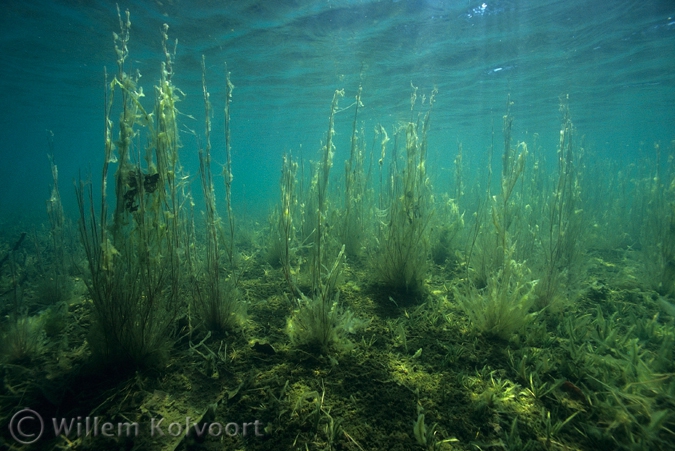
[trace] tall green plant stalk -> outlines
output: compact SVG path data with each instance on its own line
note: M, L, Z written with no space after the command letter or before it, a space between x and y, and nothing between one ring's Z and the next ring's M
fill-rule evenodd
M58 168L54 161L54 150L53 133L48 131L49 158L52 177L51 195L47 203L47 209L50 225L50 236L52 243L52 247L54 254L54 260L53 264L55 273L54 279L58 285L59 277L66 267L66 260L65 256L66 248L65 238L66 230L66 221L63 209L59 187L58 176Z
M515 148L511 146L511 129L513 121L510 111L511 102L509 97L507 101L507 111L503 118L504 149L502 155L502 168L500 178L500 193L494 196L490 195L489 182L487 189L489 201L491 205L491 218L478 211L471 249L467 266L472 265L477 273L474 278L468 277L463 286L453 288L454 296L477 329L486 334L507 339L525 325L531 318L529 311L534 300L533 293L537 283L530 280L530 270L522 263L517 262L517 240L512 238L510 230L514 228L513 221L518 217L513 196L516 185L523 173L528 152L525 143L519 143ZM490 218L492 223L492 228L481 226L481 220L489 222ZM475 263L471 260L475 245L478 261ZM488 182L491 178L492 172L488 171Z
M163 196L168 204L165 208L170 212L164 215L170 233L167 239L169 246L168 258L169 262L171 293L177 296L180 289L180 282L182 278L182 266L179 260L179 252L182 246L181 235L184 231L184 223L179 212L182 202L179 198L179 185L182 180L179 176L183 169L180 165L178 151L181 146L179 139L177 115L178 111L176 106L179 90L172 84L173 68L173 60L175 56L177 40L171 53L168 49L168 25L164 24L162 32L162 44L165 60L161 66L160 84L155 88L156 94L156 100L155 115L157 123L155 135L155 159L157 163L157 172L159 184L165 176L165 190L158 190L157 203ZM151 153L148 147L147 154L147 164L151 175L153 169ZM149 184L147 192L157 188ZM155 205L156 211L160 211L163 207ZM144 185L140 192L147 191ZM143 186L148 177L142 176L144 180Z
M433 211L431 205L432 199L429 179L426 174L427 135L431 110L435 95L435 90L429 98L429 109L422 117L421 123L410 121L398 132L405 135L405 166L402 172L398 171L396 153L394 149L391 164L391 179L389 187L389 213L386 225L381 229L380 246L371 259L379 284L388 291L418 294L422 291L429 248L428 235L428 227ZM417 93L415 88L411 96L411 108L414 108Z
M637 233L641 250L640 254L642 260L644 279L648 285L662 295L675 296L675 202L671 199L675 198L675 141L671 141L670 148L665 150L666 156L661 154L665 152L657 142L654 146L655 157L640 170L645 173L637 180L635 188L635 196L639 199L634 217L640 222L640 228Z
M498 267L505 261L505 256L509 250L511 243L508 231L512 224L514 214L513 213L514 206L511 202L511 198L515 187L524 170L526 158L528 153L527 146L524 142L519 142L516 148L511 147L511 131L513 118L509 111L512 104L509 97L507 101L507 113L504 117L504 150L502 154L502 170L500 180L500 198L493 197L492 212L492 216L493 224L497 233L498 241L498 248L502 252L498 260Z
M58 168L54 161L54 146L53 133L48 131L49 158L52 177L51 195L45 204L49 220L50 228L49 232L51 253L52 257L49 262L48 266L43 265L39 244L36 235L35 240L38 262L41 271L49 275L41 280L37 289L42 302L46 304L54 304L65 300L69 297L72 286L72 282L67 273L68 264L66 256L72 248L71 243L66 243L66 236L70 237L68 226L63 209L59 187Z
M557 179L548 203L547 225L544 229L546 233L543 242L544 265L542 275L536 291L538 308L550 306L560 297L565 297L564 291L572 292L577 284L574 276L580 272L583 234L581 228L582 210L578 208L580 203L579 160L578 151L574 146L574 128L569 111L567 96L561 102L560 108L562 116L559 144L557 151Z
M455 169L455 190L454 197L455 201L459 206L461 203L462 197L464 193L463 176L463 147L461 141L458 145L458 150L454 161Z
M378 207L380 211L384 211L385 207L385 194L384 172L383 168L386 156L386 150L389 139L388 135L385 128L380 124L376 130L382 136L380 144L380 157L378 161L379 179L379 187L378 198L379 200Z
M325 264L328 238L324 225L327 208L327 188L334 150L333 138L334 132L334 117L338 110L338 99L344 96L344 90L336 90L331 105L326 143L322 150L321 161L316 165L312 185L312 192L316 193L316 210L309 213L316 215L316 226L311 254L310 275L312 283L312 294L311 298L299 293L298 308L289 320L287 329L292 342L296 345L306 345L322 353L343 349L349 345L346 336L357 324L350 312L341 308L339 304L339 293L336 289L339 282L344 261L344 244L330 266Z
M218 232L218 219L211 167L211 142L210 138L211 126L211 110L210 95L207 90L206 79L205 57L202 55L202 84L205 109L205 147L199 150L200 175L203 197L204 195L206 223L206 263L203 287L205 292L200 289L201 283L195 283L199 307L202 311L202 318L218 318L217 309L221 295L220 290L220 282ZM207 324L207 328L211 329L218 324Z
M234 262L235 252L234 246L235 220L232 209L231 188L233 180L231 151L230 110L230 106L232 99L232 92L235 87L230 80L230 73L227 69L227 65L225 65L226 85L226 96L224 109L225 125L224 123L225 135L225 142L226 162L223 170L223 174L225 182L227 211L228 215L229 237L227 252L231 270L234 270L235 260Z
M296 176L298 167L298 163L294 161L291 155L289 154L283 156L283 161L281 183L281 210L278 221L278 235L277 239L281 241L280 246L281 254L280 256L281 264L285 279L294 295L299 295L300 293L294 277L292 273L292 255L296 242L296 238L294 222L294 216L295 206L297 202L295 188L296 190Z
M91 344L95 355L108 365L152 366L161 364L171 343L171 336L180 305L180 292L184 274L180 259L184 242L184 231L180 208L182 202L176 103L177 91L171 81L173 54L167 50L168 26L163 27L162 42L165 59L161 66L161 77L155 89L156 96L153 114L148 114L141 104L143 90L137 86L138 76L130 78L124 70L131 23L127 10L124 21L118 8L120 34L114 34L118 73L107 87L106 93L104 163L102 171L100 213L95 212L92 187L81 182L76 191L80 215L79 228L89 267L88 289L93 301L96 325L92 330ZM118 164L114 177L115 208L112 225L108 228L107 199L108 192L107 183L110 164ZM113 143L113 123L111 119L116 91L121 93L118 139ZM144 129L148 144L142 158L140 147L134 153L134 138L139 137Z
M206 227L207 244L206 245L206 265L207 279L211 280L212 290L214 291L215 299L219 297L218 289L219 272L218 261L219 257L218 240L218 226L219 220L216 208L215 194L211 169L211 142L210 138L211 128L211 110L210 95L207 89L206 80L205 56L202 56L202 81L203 95L205 110L205 147L199 149L200 176L205 205Z
M205 57L202 57L202 84L205 109L205 146L199 150L200 173L201 183L205 204L206 230L205 269L203 273L197 272L193 286L197 310L205 327L209 330L221 333L236 327L240 321L243 311L243 305L238 301L235 279L231 279L226 283L221 276L219 235L220 227L220 219L216 209L216 202L211 165L211 111L210 95L207 89Z
M326 199L330 170L332 166L335 147L333 143L334 127L334 123L335 115L338 110L338 102L340 98L344 96L344 89L335 91L331 105L326 143L322 150L322 155L320 163L316 166L315 183L317 196L316 221L316 232L314 238L313 254L311 270L312 292L315 294L322 292L322 275L324 264L323 260L324 256L327 237L324 225L326 220L327 210Z
M383 170L385 159L387 154L386 151L389 138L385 128L380 123L376 129L376 134L381 135L380 146L380 157L378 160L379 185L378 190L378 204L375 213L376 224L375 231L377 237L382 236L384 229L386 225L382 218L386 218L386 205L388 198L388 190L386 189L384 169Z
M362 146L359 140L357 122L359 107L362 106L361 99L362 87L359 86L355 102L355 110L352 128L351 142L349 159L345 163L345 187L344 214L342 232L342 240L345 245L345 251L348 257L356 257L360 254L363 238L363 207L365 192L365 177L363 165L364 156Z

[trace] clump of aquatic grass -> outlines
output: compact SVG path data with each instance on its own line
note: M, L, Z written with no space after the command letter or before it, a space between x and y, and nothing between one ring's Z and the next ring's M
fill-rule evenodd
M5 326L5 331L2 335L0 342L0 354L7 362L14 363L27 362L36 358L44 351L45 343L43 324L38 317L20 316L10 320L9 324Z
M429 99L429 109L420 124L412 121L406 124L399 132L405 137L405 165L400 172L397 168L396 156L392 157L392 175L388 194L389 206L384 225L380 227L378 240L379 245L373 254L371 261L377 283L386 290L398 293L406 293L415 296L423 293L429 253L429 225L433 212L430 182L426 173L427 135L431 108L435 94L435 90ZM416 89L411 100L411 109L415 105ZM383 147L388 139L385 134Z
M280 222L281 224L281 214L277 206L270 214L268 218L268 232L264 257L265 262L275 269L281 268L285 257L285 240L282 236Z
M215 281L209 281L204 278L195 282L195 304L196 312L205 329L211 331L218 333L222 333L233 330L241 325L246 315L246 304L242 302L241 295L235 280L231 279Z
M182 194L184 185L178 154L179 146L176 103L179 91L172 83L174 53L168 50L168 26L163 26L162 39L165 60L161 65L161 77L155 89L156 98L153 112L149 113L142 105L143 91L138 84L140 75L129 75L125 69L131 23L128 10L124 16L118 11L120 34L114 33L118 72L106 89L105 132L105 157L102 171L100 209L95 206L92 186L81 182L77 189L80 237L85 251L89 272L85 279L93 304L93 324L89 339L93 357L106 367L130 368L161 367L173 342L175 323L183 303L182 287L185 275L185 219L181 208L185 200ZM113 106L120 108L118 139L114 140ZM136 146L140 135L147 139L144 156ZM114 184L114 202L108 202L108 180ZM116 165L115 177L108 177L112 165ZM111 219L108 214L108 204L115 205Z
M42 315L44 331L49 339L60 337L62 333L67 326L68 322L68 315L69 305L66 301L53 305L51 305Z
M448 263L456 263L460 257L459 244L461 235L464 231L464 212L460 210L460 202L462 201L464 193L463 176L463 147L460 142L458 145L458 151L454 160L455 171L453 197L446 193L441 196L441 202L437 203L437 212L434 219L431 234L431 253L432 261L439 266Z
M348 336L363 326L363 321L356 318L351 311L342 307L339 302L339 294L326 303L320 298L309 298L303 295L298 301L298 308L292 317L288 322L287 329L291 342L295 346L302 346L316 350L320 353L336 352L338 353L349 350L353 345Z
M74 248L66 237L71 238L70 233L69 223L66 219L62 205L58 181L58 168L54 161L54 148L53 133L48 131L49 158L52 176L51 194L46 203L46 208L49 220L48 244L46 248L47 252L43 252L42 244L37 233L33 233L33 240L36 252L38 270L43 275L34 287L34 295L37 303L43 306L50 306L69 299L73 289L73 282L69 276L67 256Z
M470 283L463 289L454 288L454 296L469 318L474 327L482 333L504 339L508 339L521 329L531 320L532 316L529 311L534 301L534 290L537 282L529 279L529 272L524 264L508 259L500 270L490 276L487 281L487 286L481 289Z
M160 280L155 283L146 285L136 278L136 273L124 271L135 271L135 261L128 259L116 261L114 273L105 275L97 274L94 282L89 281L89 291L93 298L95 324L90 330L88 341L91 346L93 359L103 367L114 367L124 369L161 367L166 361L169 349L173 343L174 321L176 317L175 299ZM165 265L161 270L168 271Z
M347 335L354 332L363 325L363 321L356 319L351 311L342 307L339 301L339 292L334 288L340 275L344 256L344 247L333 264L321 286L321 291L310 298L301 293L298 301L298 308L289 320L286 328L293 346L305 346L323 353L333 351L340 352L350 349L352 344Z

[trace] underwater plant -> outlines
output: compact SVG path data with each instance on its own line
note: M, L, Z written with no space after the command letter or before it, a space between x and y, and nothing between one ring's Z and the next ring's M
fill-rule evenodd
M316 350L320 353L327 353L331 351L340 351L348 347L349 343L346 335L354 330L359 323L347 309L340 306L337 286L342 274L345 250L344 243L329 268L325 263L330 250L328 234L325 225L327 210L327 188L334 151L333 137L334 131L334 117L338 109L338 99L344 96L344 90L336 90L332 100L326 144L322 148L321 161L316 164L312 184L311 192L316 195L316 210L306 210L308 214L315 216L315 227L312 246L310 250L309 273L311 284L311 297L299 292L298 307L289 319L287 325L287 332L294 346L306 346ZM282 207L285 202L282 196Z
M534 302L534 290L537 282L529 280L529 272L523 263L519 263L507 257L502 269L491 275L488 279L486 287L481 289L470 283L465 287L461 288L453 287L454 297L467 315L476 329L483 333L503 339L509 339L526 325L532 317L529 311Z
M431 259L435 264L440 265L447 263L458 263L461 258L460 245L460 239L464 231L464 212L460 210L460 202L463 202L464 189L463 182L463 147L460 141L454 161L455 170L453 184L452 196L448 193L442 193L441 202L437 204L436 210L431 226L430 240L431 244Z
M663 151L657 142L654 147L656 159L646 169L649 173L646 180L641 181L635 188L636 195L640 200L641 204L637 210L639 214L636 219L640 222L638 241L640 250L639 257L642 268L640 276L648 286L662 295L675 297L675 203L672 199L675 192L675 141L672 141L666 155L662 155Z
M364 325L363 321L356 318L350 310L341 306L339 299L339 291L334 289L340 274L344 258L344 246L340 253L327 273L319 291L310 298L301 293L297 303L298 308L294 312L287 324L287 332L293 346L303 346L323 354L332 352L339 353L350 349L352 345L348 336Z
M419 122L410 121L397 132L405 137L405 165L399 173L397 169L396 157L392 157L392 174L388 194L389 204L385 222L379 230L378 246L371 255L371 263L377 284L386 291L410 295L415 298L424 292L424 282L429 254L429 224L433 213L431 187L426 172L427 138L431 110L433 106L436 91L434 90L429 98L429 109ZM411 110L413 112L417 94L415 88L411 97ZM388 140L385 133L383 144Z
M48 242L44 247L47 252L43 252L43 247L37 233L33 233L33 241L35 246L38 268L43 277L35 284L34 293L38 303L44 306L50 306L68 300L72 293L74 284L68 272L71 266L65 256L74 253L76 248L70 241L71 235L70 225L65 216L61 200L58 179L58 168L54 161L54 150L53 133L49 130L47 134L49 149L49 159L53 183L50 187L50 196L46 203L46 209L49 221Z
M340 237L345 246L345 252L348 258L358 258L362 254L366 233L364 229L366 225L365 217L366 177L364 173L364 142L363 131L359 134L357 127L357 122L359 107L363 106L361 99L362 88L360 85L354 103L355 110L352 130L349 159L345 163L345 190L344 209Z
M439 205L431 227L430 240L431 244L430 249L431 258L434 263L438 265L442 265L448 262L457 260L457 255L458 239L464 227L464 214L460 213L457 201L444 195Z
M267 260L273 267L280 266L283 272L286 281L292 293L300 294L292 267L296 254L300 245L297 241L296 228L295 224L302 221L302 208L298 201L296 191L298 163L293 158L291 154L284 154L280 182L280 190L281 194L280 205L272 214L270 218L270 236L267 254Z
M118 8L120 34L114 34L118 71L106 91L105 138L105 158L102 170L100 212L95 210L92 185L81 182L77 188L80 236L86 255L89 272L86 283L93 302L94 324L91 329L90 342L94 358L104 365L122 368L161 367L171 346L175 320L182 302L181 290L186 272L181 259L185 242L184 221L180 210L182 202L176 101L179 92L172 82L174 52L168 50L168 26L163 26L162 39L165 60L161 65L161 77L155 92L154 113L148 113L141 104L144 90L138 85L139 75L131 76L125 70L131 22L128 10L123 18ZM114 208L111 224L108 215L108 174L111 165L117 163L114 179ZM114 141L112 115L116 93L120 96L119 106L120 110L118 139ZM148 143L143 157L134 142L144 129Z
M534 300L533 293L537 282L531 280L530 273L524 262L517 262L517 241L512 236L511 231L518 213L513 197L515 187L524 170L528 151L525 143L519 143L515 148L511 146L511 130L513 118L510 113L510 97L507 101L507 113L503 117L504 147L500 180L500 192L498 196L491 196L488 189L491 212L490 217L480 211L476 216L476 225L473 232L472 244L467 256L467 268L475 273L474 277L469 273L466 281L461 285L453 287L455 298L470 319L474 327L484 333L504 339L508 339L531 319L529 312ZM477 262L474 269L473 253L476 253ZM492 227L482 223L490 221Z
M575 148L573 139L575 130L570 117L568 98L561 99L562 120L559 145L557 152L557 178L554 182L553 189L548 199L544 201L544 220L541 228L544 232L539 239L542 247L542 260L539 271L540 277L535 291L537 308L551 308L562 302L579 290L580 278L585 266L584 255L584 237L582 220L580 174L581 167L580 155L583 150Z
M30 361L39 356L45 349L45 335L42 320L38 317L21 315L19 316L13 316L9 320L9 324L3 325L4 332L0 336L0 356L6 361L10 363L16 363Z
M525 169L528 152L527 144L521 141L513 148L511 141L513 118L510 111L512 103L510 96L507 98L506 113L503 117L503 135L504 145L501 157L501 168L499 182L499 191L497 195L492 195L492 184L494 144L489 147L486 189L478 202L473 229L470 234L466 258L467 278L478 287L484 287L492 274L500 270L505 262L507 252L513 259L522 259L521 245L523 240L518 240L518 235L525 229L517 223L523 214L522 193L516 193L516 187ZM513 242L518 242L519 246L511 249Z
M54 305L64 301L68 301L73 291L73 282L69 276L64 274L54 274L54 272L62 272L55 270L51 274L47 273L36 285L34 291L34 295L38 303L46 306L50 305Z
M225 169L226 198L227 202L230 233L226 245L226 251L230 274L227 280L221 276L220 254L221 242L221 221L216 209L215 193L211 168L211 110L210 95L207 89L205 57L202 57L202 83L205 111L205 146L200 145L199 156L201 186L205 204L206 233L205 262L198 262L196 256L191 254L192 275L194 280L192 284L196 311L207 330L222 333L232 329L241 324L245 311L245 304L241 301L237 285L237 278L234 273L234 220L232 215L230 186L231 182L229 114L229 104L233 87L229 74L226 70L226 106L225 111L226 125L226 146L227 162ZM200 271L197 266L203 266Z

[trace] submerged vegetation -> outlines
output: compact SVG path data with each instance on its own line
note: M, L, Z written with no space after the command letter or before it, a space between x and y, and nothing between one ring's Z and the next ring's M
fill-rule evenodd
M391 160L389 183L382 194L386 207L382 223L378 228L376 236L378 245L373 249L372 264L375 279L384 289L394 294L409 295L414 298L422 295L424 291L424 282L429 254L429 225L433 210L433 201L430 183L426 173L427 137L430 124L431 109L437 92L433 90L428 100L428 111L415 120L414 115L408 124L402 124L395 132L395 146ZM411 116L413 115L417 97L417 88L413 88L411 99ZM404 166L400 167L398 141L403 141L405 146L402 157ZM386 133L382 145L386 146Z
M161 79L155 89L154 111L149 112L142 106L143 90L138 84L140 75L130 75L125 70L131 24L128 11L125 16L119 15L120 33L115 35L118 72L106 88L105 157L101 180L101 198L98 208L94 202L91 184L79 183L77 197L80 215L79 230L89 270L85 279L93 302L95 327L91 329L92 352L104 366L160 367L164 364L173 339L175 323L180 311L185 270L184 257L186 244L181 237L185 219L180 207L186 200L182 192L178 151L180 144L176 119L179 91L172 85L173 55L168 48L167 26L163 32L163 45L165 60L161 65ZM114 206L111 223L108 213L108 172L114 163L117 167L112 177ZM113 109L117 105L119 109L118 138L114 139ZM141 135L148 144L140 148Z
M224 146L212 146L211 121L215 115L207 87L207 67L202 58L203 133L187 129L177 106L184 93L173 84L176 47L170 45L167 26L163 27L161 71L152 102L146 101L138 73L128 73L131 22L129 12L119 15L120 30L114 36L118 72L106 82L104 161L100 178L76 184L79 213L76 232L63 212L56 164L51 160L52 186L47 206L49 225L45 231L0 236L0 293L2 304L0 422L5 432L14 412L26 406L56 416L106 416L106 421L143 424L161 417L167 424L183 424L188 414L195 427L237 419L261 422L260 436L168 434L158 437L59 436L48 439L52 449L176 449L183 441L185 449L357 449L668 450L675 446L675 143L660 146L637 166L613 173L598 165L576 134L569 98L561 98L560 132L556 149L513 140L510 96L503 119L503 150L488 149L487 167L473 167L464 158L470 150L461 144L446 151L453 166L450 190L441 190L440 175L427 166L437 90L423 96L415 86L403 122L376 125L372 155L366 150L367 126L359 115L368 97L358 86L352 104L340 110L345 90L334 91L324 140L313 163L286 152L281 163L280 196L264 227L252 227L244 240L245 215L234 217L230 111L234 87L225 68ZM335 174L336 133L342 113L348 113L351 132L344 175ZM200 182L193 182L180 162L190 151L183 143L186 136L196 142ZM213 161L223 162L224 207L217 203ZM604 179L606 190L593 186L593 179Z

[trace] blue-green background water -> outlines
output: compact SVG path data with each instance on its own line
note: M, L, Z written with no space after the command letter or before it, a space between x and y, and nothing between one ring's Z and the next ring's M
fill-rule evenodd
M171 39L178 39L174 82L186 94L179 106L184 126L204 134L200 58L206 56L209 86L214 104L214 160L223 163L222 107L224 92L224 62L228 65L235 88L232 109L232 138L235 208L263 215L277 199L281 155L288 150L312 159L325 139L330 103L334 89L345 88L343 107L349 106L360 83L363 87L361 116L370 148L376 123L390 128L396 121L409 117L410 82L427 95L434 86L438 91L430 137L430 160L437 177L452 166L458 142L463 142L465 159L477 168L485 164L493 127L499 136L508 93L513 101L514 139L531 141L536 132L543 148L555 153L560 121L559 96L568 94L574 122L594 155L626 163L649 155L654 142L669 143L675 136L675 4L671 1L531 1L517 0L475 1L407 0L365 1L163 1L120 1L120 8L131 12L132 27L128 67L140 70L150 109L162 55L160 32L163 23L169 24ZM20 1L4 1L0 18L0 157L0 218L43 216L50 183L46 129L53 131L63 199L67 210L73 210L72 181L79 172L98 178L103 157L103 68L116 72L112 33L119 29L114 1ZM353 114L351 109L339 114L336 121L337 163L347 154ZM184 133L182 161L190 173L197 174L196 139Z

